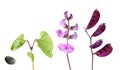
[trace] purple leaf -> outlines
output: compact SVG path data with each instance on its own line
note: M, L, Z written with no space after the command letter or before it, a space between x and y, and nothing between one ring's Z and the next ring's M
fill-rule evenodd
M64 52L67 53L72 53L74 51L74 47L73 46L69 44L64 44L62 43L58 45L59 50Z
M94 49L102 45L103 42L102 39L97 40L94 44L93 44L89 47L93 49Z
M96 55L100 57L104 57L108 55L112 52L113 48L112 48L111 44L106 44L104 47L96 52L95 53Z
M106 28L105 23L103 23L99 25L97 29L93 34L92 36L95 37L101 34L105 31Z
M96 9L95 9L90 20L88 25L86 29L89 29L95 26L97 23L100 17L100 12Z

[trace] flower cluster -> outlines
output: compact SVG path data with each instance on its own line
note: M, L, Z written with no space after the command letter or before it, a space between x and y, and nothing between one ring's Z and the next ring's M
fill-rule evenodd
M65 44L62 43L58 45L58 48L62 51L66 53L71 53L74 49L74 47L68 43L68 40L71 39L77 39L77 35L76 31L78 30L78 24L77 23L73 26L70 25L69 21L73 19L73 16L70 12L69 16L67 11L65 11L64 14L64 19L61 20L59 24L61 24L59 25L66 29L67 30L63 31L60 29L56 31L56 32L58 36L58 37L62 38L66 38L67 39L67 43ZM71 31L69 30L74 31L74 33L70 35L69 31Z

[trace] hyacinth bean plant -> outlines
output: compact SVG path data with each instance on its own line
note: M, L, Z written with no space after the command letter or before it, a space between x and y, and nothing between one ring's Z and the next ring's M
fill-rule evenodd
M52 58L53 54L52 52L53 48L53 43L51 38L47 32L45 31L41 31L40 34L41 37L39 39L35 39L32 45L30 43L28 40L24 40L24 34L21 34L21 35L17 37L17 40L16 38L12 45L10 49L13 51L14 51L21 47L22 45L23 47L23 43L24 45L26 41L27 42L30 50L27 54L30 59L31 59L32 65L32 70L34 70L34 57L35 59L33 52L32 53L34 46L35 42L37 42L38 46L42 51L45 55L51 58Z
M68 54L73 52L74 50L74 48L69 42L70 39L77 39L77 35L76 31L78 30L78 24L77 23L73 26L70 25L70 20L74 19L73 18L73 15L70 13L69 15L67 11L65 11L64 14L64 18L60 21L60 25L65 29L67 30L63 31L60 29L56 31L56 32L58 36L58 37L63 38L67 39L66 40L66 43L60 43L58 46L59 50L65 53L67 58L69 69L70 70L71 70L70 60L69 59L69 55ZM70 31L74 31L74 33L72 34L70 34Z
M101 23L92 35L89 34L88 31L90 29L96 25L99 20L100 16L100 12L96 9L95 9L89 22L89 23L86 28L85 31L88 36L90 40L90 45L89 46L91 50L92 58L91 70L93 70L93 67L94 55L97 55L99 57L104 57L108 55L112 52L113 49L110 43L106 44L104 47L99 50L95 52L93 52L93 49L100 47L102 45L103 41L102 39L99 39L95 42L93 43L92 41L94 36L95 37L96 37L100 35L105 31L106 27L105 23Z

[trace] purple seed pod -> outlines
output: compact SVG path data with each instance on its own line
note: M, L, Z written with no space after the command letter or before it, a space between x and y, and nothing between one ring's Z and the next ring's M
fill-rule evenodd
M95 9L90 20L88 25L86 29L89 29L95 26L97 23L100 17L100 12L96 9Z
M92 36L95 37L101 34L105 31L106 28L105 23L103 23L99 25L97 29L93 34Z
M113 48L112 48L111 44L106 44L105 46L96 52L95 53L96 55L100 57L104 57L108 55L112 52Z
M94 44L93 44L89 47L93 49L94 49L102 45L103 42L102 39L97 40Z

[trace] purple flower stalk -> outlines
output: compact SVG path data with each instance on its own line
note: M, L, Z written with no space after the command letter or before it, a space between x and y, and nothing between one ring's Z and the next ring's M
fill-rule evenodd
M61 38L65 38L66 39L66 43L60 43L58 46L59 50L65 53L66 54L69 67L69 70L71 70L71 65L70 64L69 57L68 53L72 53L74 51L74 47L69 43L69 39L77 39L77 37L78 37L76 32L78 29L78 24L77 23L73 26L71 26L69 22L71 22L69 21L73 19L73 14L72 16L71 12L69 16L67 10L66 12L65 10L64 15L65 18L61 20L59 24L61 24L59 25L66 29L67 30L63 31L60 29L56 31L56 32L58 36L59 37ZM71 36L69 33L70 31L74 31L74 32Z

